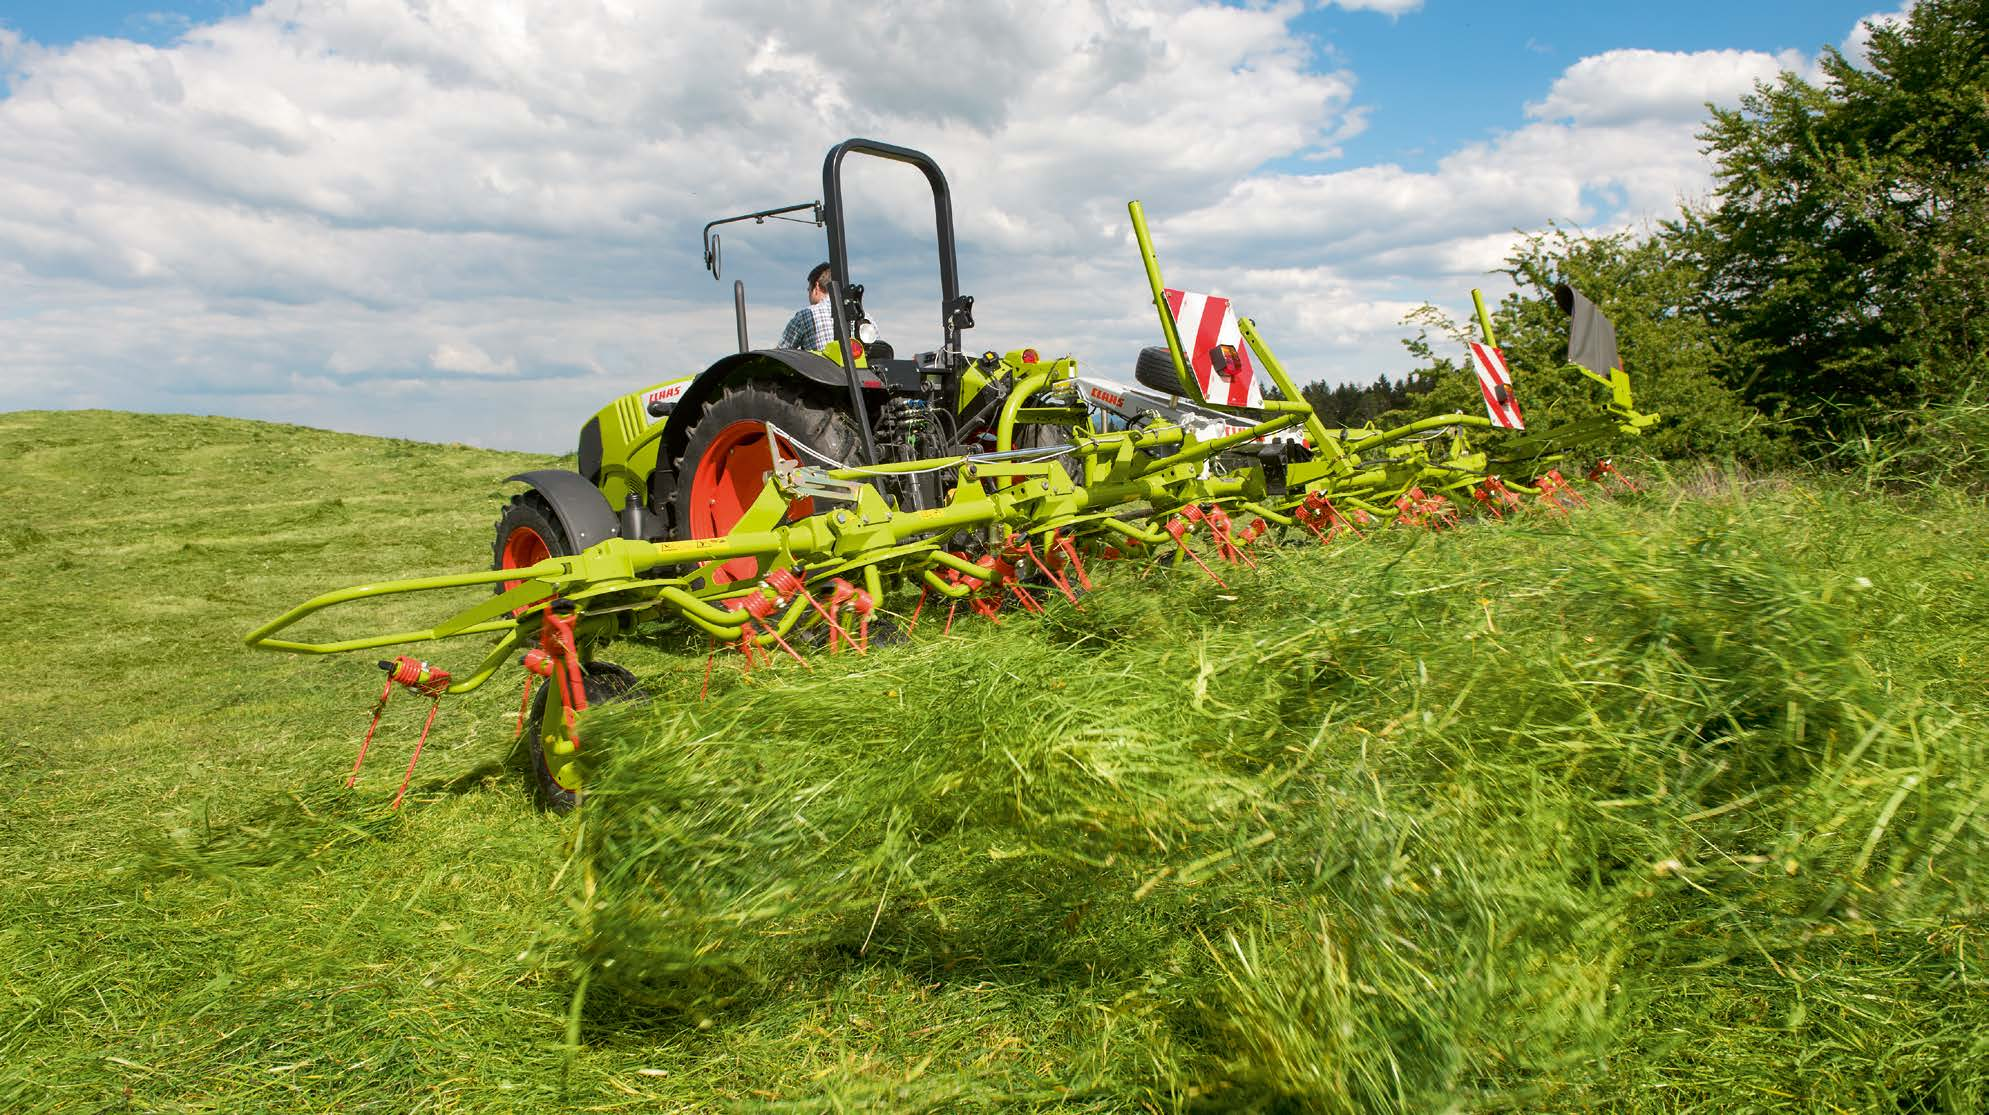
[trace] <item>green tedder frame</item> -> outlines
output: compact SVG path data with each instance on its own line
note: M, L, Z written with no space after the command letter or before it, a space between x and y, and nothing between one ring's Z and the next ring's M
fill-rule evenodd
M457 676L407 656L382 664L396 683L434 698L476 689L514 658L550 684L528 726L554 805L567 805L585 777L578 712L585 710L604 646L644 621L666 620L740 654L747 669L792 654L795 634L812 627L830 649L866 650L873 620L908 628L929 612L992 614L1002 607L1038 610L1049 597L1075 598L1099 563L1127 559L1195 564L1220 584L1225 568L1256 565L1254 553L1279 536L1327 542L1391 523L1436 528L1477 510L1502 517L1529 499L1560 510L1579 500L1558 470L1570 453L1618 431L1636 434L1657 419L1636 410L1621 366L1580 370L1610 391L1606 416L1534 432L1496 430L1484 415L1446 414L1387 429L1335 430L1323 425L1252 321L1242 319L1239 334L1282 397L1234 415L1234 431L1212 438L1161 420L1122 430L1096 429L1068 404L1076 360L1038 360L1030 349L982 359L963 377L961 396L1005 390L991 423L996 448L906 460L810 461L779 455L740 520L717 537L611 536L526 565L362 585L325 593L290 609L246 635L251 647L308 654L370 651L461 638L489 640L475 665ZM316 640L292 634L299 622L349 603L492 585L492 596L419 629ZM1175 325L1141 205L1128 209L1180 394L1204 406ZM622 462L659 442L662 421L615 447ZM1017 429L1053 422L1063 431L1049 444L1018 447ZM1274 468L1265 465L1264 440L1295 432ZM1496 345L1489 316L1473 291L1484 345ZM745 558L754 573L725 580L714 573ZM608 493L633 499L637 481L625 475ZM860 362L844 370L839 346L823 354L855 382Z

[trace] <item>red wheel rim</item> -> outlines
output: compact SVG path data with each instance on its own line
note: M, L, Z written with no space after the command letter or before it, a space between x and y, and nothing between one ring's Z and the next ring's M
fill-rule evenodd
M507 535L501 552L499 569L528 568L553 556L548 545L540 534L529 526L517 526ZM503 586L506 592L520 584L522 580L505 581Z
M691 538L715 538L727 534L740 520L762 490L774 463L764 422L742 419L724 427L699 459L692 474L688 525ZM724 562L712 571L712 584L722 584L750 578L758 573L758 560L750 556ZM791 520L813 514L812 498L792 501L787 515ZM778 441L783 457L792 460L799 456L789 441Z

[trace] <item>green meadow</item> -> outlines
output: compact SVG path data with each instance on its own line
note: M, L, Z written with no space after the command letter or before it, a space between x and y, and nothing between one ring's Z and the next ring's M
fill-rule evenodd
M355 790L343 785L382 679L367 656L312 658L246 650L245 631L320 590L369 580L484 567L506 475L550 459L234 420L94 412L0 414L0 611L10 627L0 722L0 1111L149 1111L1977 1111L1989 1106L1983 857L1989 833L1989 512L1962 485L1895 486L1886 474L1644 467L1645 492L1436 533L1397 529L1327 548L1297 538L1217 589L1196 570L1111 565L1079 606L917 630L893 645L743 675L737 654L720 656L703 702L704 648L663 627L610 653L642 679L642 696L586 714L597 771L586 806L567 818L533 808L515 755L516 671L443 707L402 809L389 811L426 707L397 695ZM341 624L357 632L439 616L449 601L362 610ZM467 643L428 652L454 668L478 657Z

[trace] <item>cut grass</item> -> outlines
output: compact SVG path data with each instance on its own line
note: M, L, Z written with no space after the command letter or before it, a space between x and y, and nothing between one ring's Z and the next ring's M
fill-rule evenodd
M1879 599L1944 581L1951 614L1976 614L1984 598L1965 577L1982 555L1980 530L1950 541L1914 512L1798 485L1432 536L1395 533L1360 547L1289 552L1226 595L1186 577L1140 592L1121 584L1069 611L721 693L722 713L661 704L604 715L612 762L588 824L600 891L589 940L608 999L599 1023L737 1025L783 995L830 996L848 974L883 968L950 990L1015 984L1082 996L1114 1021L1069 1037L1062 1051L989 1072L954 1063L993 1091L1025 1098L1059 1085L1099 1102L1345 1110L1571 1106L1731 1109L1734 1105L1980 1107L1989 1023L1971 956L1982 918L1967 872L1979 850L1983 734L1966 720L1980 697L1952 691L1924 651L1948 638L1942 616L1902 617ZM1109 1056L1116 1027L1131 1027L1150 1056ZM1921 647L1880 667L1859 647Z
M497 685L447 706L405 809L384 811L419 719L415 701L396 701L358 793L339 786L378 683L367 663L247 653L242 631L333 584L480 565L506 475L541 459L222 420L88 413L0 415L0 544L18 684L0 696L9 902L0 912L0 1110L957 1108L1369 1110L1975 1110L1989 1105L1989 1008L1982 1005L1985 658L1989 521L1979 503L1944 490L1881 499L1824 480L1686 483L1576 516L1282 552L1225 594L1194 575L1114 569L1081 610L917 633L904 645L743 678L730 663L698 706L702 655L633 645L612 653L644 677L652 700L589 714L606 766L583 818L537 815L507 764L516 691ZM565 1039L583 972L577 1049Z

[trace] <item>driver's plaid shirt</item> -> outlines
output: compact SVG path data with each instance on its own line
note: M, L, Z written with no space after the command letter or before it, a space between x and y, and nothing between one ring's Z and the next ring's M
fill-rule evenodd
M790 320L783 331L779 344L781 348L817 351L824 349L835 339L831 303L826 299L798 311Z

